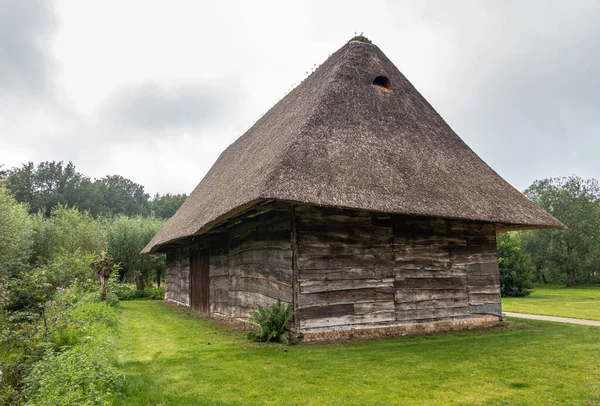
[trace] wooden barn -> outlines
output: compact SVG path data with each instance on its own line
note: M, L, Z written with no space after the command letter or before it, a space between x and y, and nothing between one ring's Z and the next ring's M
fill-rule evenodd
M278 300L289 303L295 313L292 330L307 339L336 338L345 334L362 335L403 334L496 325L502 316L495 234L511 230L562 227L560 222L527 199L487 165L459 137L382 52L371 43L351 39L224 151L176 214L142 252L167 254L166 300L208 314L247 320L258 305L268 305Z

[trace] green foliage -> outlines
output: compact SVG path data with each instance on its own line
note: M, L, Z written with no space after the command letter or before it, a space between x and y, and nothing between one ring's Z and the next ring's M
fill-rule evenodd
M361 34L362 35L357 35L350 39L352 40L349 41L357 41L371 44L373 42L366 37Z
M509 296L518 297L528 296L533 289L533 268L529 255L522 251L519 238L513 233L504 233L498 235L498 239L497 243L498 249L498 258L500 273L501 293L503 297Z
M78 172L73 163L53 162L41 162L37 166L30 162L6 172L4 179L7 188L13 192L17 201L27 203L30 207L31 213L42 213L45 217L49 217L53 208L59 205L71 207L75 206L96 216L104 214L146 215L150 213L150 206L149 195L144 192L144 187L118 175L107 176L93 181L89 178Z
M145 287L144 294L146 298L153 300L164 300L165 290L164 286L157 287L149 285Z
M156 287L152 285L149 285L145 287L144 291L139 291L134 285L120 282L117 275L114 274L110 277L108 286L109 294L115 295L120 300L150 299L153 300L163 300L165 291L164 287Z
M150 208L149 195L144 192L144 187L130 180L119 175L110 175L96 181L94 184L99 190L99 195L103 197L102 207L99 211L105 214L122 214L131 216L140 215L146 215L150 214Z
M278 301L269 307L258 306L258 310L252 313L252 320L260 326L260 330L259 334L254 333L250 333L250 338L257 341L270 342L276 342L289 343L289 336L286 329L293 316L293 312L290 312L288 304Z
M17 311L27 311L42 314L46 301L50 299L53 293L53 287L48 281L46 269L35 268L24 272L17 278L10 279L6 284L9 294L4 307L5 310L14 312Z
M116 367L115 344L118 321L115 311L104 303L99 302L99 295L89 293L78 284L67 289L57 288L52 299L41 304L43 317L36 313L20 312L3 312L0 321L0 368L4 373L4 382L0 389L0 400L14 404L24 403L28 397L30 404L52 405L73 404L108 404L120 386L122 378Z
M530 254L539 280L545 282L562 282L569 286L579 283L587 283L600 282L600 275L597 271L600 267L600 187L595 179L585 180L575 176L565 178L554 178L534 182L525 192L526 196L563 222L569 228L530 231L522 234L522 249Z
M74 283L83 282L93 278L93 273L90 267L91 262L97 258L97 254L91 253L84 253L78 248L74 251L69 251L62 249L55 254L51 262L41 267L46 270L47 281L54 287L67 287Z
M69 311L63 312L56 322L58 326L50 338L54 346L48 347L42 359L35 363L25 380L27 392L30 398L30 403L36 405L68 405L72 404L99 405L110 403L121 386L123 378L117 367L115 346L117 321L117 315L111 308L100 302L77 302ZM64 307L64 302L53 306L57 311Z
M173 216L186 199L188 195L184 194L168 194L162 195L156 194L152 202L152 209L154 216L167 219Z
M13 198L8 190L0 185L0 283L7 278L17 276L22 270L26 268L31 251L32 222L27 213L27 207L19 203Z
M165 223L164 219L136 217L116 216L112 220L108 221L106 226L107 230L108 252L122 268L121 279L129 281L133 280L134 272L139 271L145 280L155 279L160 280L166 269L164 258L160 256L154 256L140 255L140 251L145 247L152 238L162 227Z

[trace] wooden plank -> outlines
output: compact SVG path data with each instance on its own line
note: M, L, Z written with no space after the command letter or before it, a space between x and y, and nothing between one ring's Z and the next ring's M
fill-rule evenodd
M444 319L452 317L466 317L470 315L469 307L468 306L458 307L436 308L406 310L396 310L396 320L402 322L413 320L418 320L420 321L430 319Z
M307 280L324 280L328 281L352 279L354 280L369 279L387 279L394 278L394 270L390 267L383 267L381 268L355 268L335 269L309 270L300 270L299 273L300 279Z
M210 286L211 290L214 289L222 289L227 290L229 287L229 276L225 275L219 275L217 276L211 276L210 281Z
M374 288L358 289L331 291L303 294L299 296L299 300L298 307L301 308L310 306L323 305L351 304L367 302L394 301L395 294L395 289L391 287L386 288Z
M481 293L469 293L469 299L468 299L470 304L476 304L495 303L499 302L501 299L501 297L499 293L491 293L487 294Z
M287 302L292 302L292 286L280 283L280 282L265 278L239 277L230 277L229 291L241 291L258 293L271 298L278 299Z
M229 264L230 269L236 267L243 265L264 265L282 269L291 268L291 255L292 257L291 249L282 250L270 248L248 250L230 255Z
M281 268L270 265L254 264L247 264L233 267L230 270L230 276L242 276L259 278L261 277L270 279L292 286L292 270L288 268Z
M256 292L236 291L229 291L229 299L228 303L230 307L236 306L240 306L256 310L258 305L265 307L271 306L272 304L277 302L276 298L269 297Z
M321 318L315 319L300 319L300 326L305 329L343 326L350 326L369 325L385 323L390 323L395 321L395 312L387 310L385 311L372 314L352 315L348 315L336 317Z
M467 282L469 286L495 285L499 286L500 282L499 273L491 274L477 274L469 273L467 276Z
M396 303L401 303L428 300L451 299L462 299L467 300L468 296L466 288L458 289L437 289L434 288L430 289L396 289L395 298Z
M326 292L340 290L360 289L371 288L393 288L394 280L392 279L368 279L356 280L352 279L328 281L324 280L306 280L300 279L299 281L301 294L321 292Z
M350 268L357 268L361 267L366 268L389 267L393 267L395 263L394 259L392 255L373 254L351 255L337 255L331 256L330 254L326 253L318 257L304 257L300 251L298 258L298 268L302 270L319 269Z
M296 205L291 205L291 237L290 235L292 254L292 309L294 314L292 323L297 330L300 326L299 309L300 304L299 297L300 288L299 285L299 272L297 262L298 252L299 250L297 236L297 228Z
M466 276L438 277L403 278L403 279L395 280L394 286L399 289L464 289L466 285L467 280Z
M316 319L320 318L337 317L347 315L352 315L354 312L354 304L339 304L335 305L331 305L317 306L305 307L299 310L299 315L302 320Z
M284 230L276 231L262 231L253 233L248 235L243 238L233 239L230 244L229 254L234 255L240 252L253 249L261 249L270 248L284 250L291 249L290 234L289 228Z
M459 298L437 299L417 301L404 302L396 303L396 310L404 311L413 310L437 309L441 308L462 307L468 307L468 302L464 296L463 298Z

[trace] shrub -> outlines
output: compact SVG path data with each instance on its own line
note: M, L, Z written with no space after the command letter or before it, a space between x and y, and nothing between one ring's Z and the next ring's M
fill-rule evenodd
M28 215L28 208L24 205L17 202L6 188L0 185L0 282L7 278L17 276L26 265L31 253L31 238L33 231L32 221Z
M85 253L78 249L72 252L61 249L53 256L51 262L47 265L43 267L47 269L46 275L49 283L56 287L67 287L74 283L86 281L93 277L93 273L90 267L91 262L98 257L97 254Z
M119 279L118 273L114 273L109 277L108 288L109 295L112 294L116 296L120 300L132 300L141 298L145 297L144 292L141 292L131 285L120 282Z
M500 273L501 292L502 296L524 297L529 295L533 289L533 268L529 255L521 251L520 242L519 238L511 233L499 234L498 241L498 258Z
M286 331L287 327L293 316L293 312L289 312L289 305L286 303L281 303L279 300L269 307L258 306L258 311L252 312L252 318L260 327L260 334L252 333L250 334L250 338L257 341L268 342L276 342L289 343L289 336Z
M123 381L123 376L116 367L116 359L113 343L99 340L95 342L84 342L64 352L57 352L49 351L44 359L35 364L29 376L25 379L27 390L30 396L30 405L97 405L112 404L115 396L118 392Z
M163 300L164 298L165 292L165 288L161 286L162 287L147 286L144 291L144 295L149 299L154 300Z
M116 353L115 344L118 321L116 312L104 303L87 301L90 297L74 295L69 289L57 293L57 299L48 304L49 321L52 325L49 341L52 345L40 345L45 349L43 358L34 363L30 372L24 380L27 394L32 405L93 405L110 404L123 381L123 377L116 367Z

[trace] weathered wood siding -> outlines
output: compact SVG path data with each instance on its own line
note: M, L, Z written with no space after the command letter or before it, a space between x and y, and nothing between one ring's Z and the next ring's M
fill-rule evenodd
M229 316L229 273L228 242L226 236L218 238L212 238L209 247L209 253L210 257L209 266L210 283L209 287L210 291L210 313L225 316Z
M298 301L297 306L298 327L303 330L344 328L371 325L377 326L404 323L417 323L465 318L474 313L487 313L499 311L500 296L494 226L433 218L405 216L303 206L299 206L295 209L297 236Z
M190 306L190 262L189 245L183 245L173 249L167 256L165 284L165 299L184 306Z
M271 211L255 217L250 217L230 227L228 233L228 255L227 259L228 279L228 315L237 318L250 318L251 313L257 309L257 305L268 306L279 300L288 303L292 303L292 261L291 238L291 219L289 211Z

